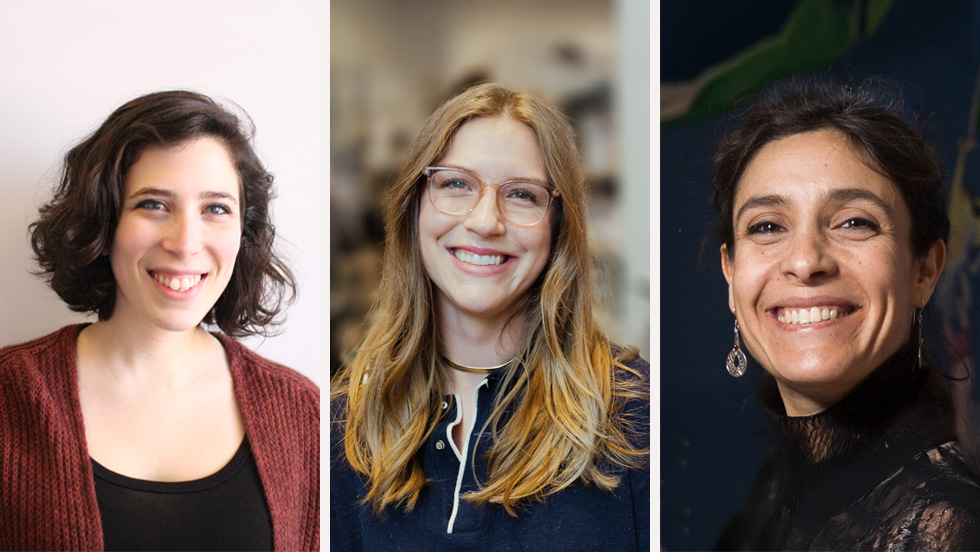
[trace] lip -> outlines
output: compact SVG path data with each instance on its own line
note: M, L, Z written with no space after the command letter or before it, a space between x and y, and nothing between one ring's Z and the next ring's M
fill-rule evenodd
M824 306L836 306L840 308L857 309L857 304L849 300L836 296L816 296L812 297L787 298L777 301L766 310L775 310L781 308L808 308Z
M518 261L517 257L498 250L487 248L483 248L472 246L452 246L445 249L454 265L461 271L467 274L475 276L493 276L504 272L510 269L510 267ZM461 250L476 255L486 256L487 255L499 255L507 258L501 264L493 265L476 265L463 262L458 259L453 252L456 250Z
M169 277L174 276L178 277L204 275L208 274L208 271L201 270L185 269L152 268L147 271L153 274L157 274L164 275Z
M766 309L767 316L783 328L794 330L816 329L835 324L847 319L860 310L860 306L850 301L836 297L825 296L821 297L795 298L782 300L777 304ZM815 307L828 308L836 308L843 313L836 318L801 324L792 324L780 321L778 317L780 310L789 309L797 310L810 309Z
M502 251L494 249L471 246L451 246L447 248L451 253L454 250L461 250L469 252L476 255L502 255L512 257L514 256Z
M196 271L184 269L177 270L160 268L162 269L150 269L145 272L156 288L169 299L177 301L186 301L195 298L202 291L204 283L211 273L204 271ZM174 290L156 279L155 275L161 275L171 279L175 277L179 278L184 277L200 276L201 278L199 282L187 290L182 292Z

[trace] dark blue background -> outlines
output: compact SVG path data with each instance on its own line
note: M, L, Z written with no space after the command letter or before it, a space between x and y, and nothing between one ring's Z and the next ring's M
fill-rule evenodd
M666 550L709 549L726 521L744 500L753 476L769 446L766 425L751 395L764 372L751 358L747 375L737 380L728 375L723 364L731 347L733 318L728 309L726 285L719 266L718 244L710 240L702 253L701 245L715 219L707 180L712 146L729 123L723 118L661 128L661 256L661 399L661 541ZM897 0L875 35L817 74L848 82L859 82L869 75L897 80L905 95L906 105L920 110L925 137L941 152L946 173L952 174L957 154L957 140L964 136L980 57L980 0ZM796 2L785 0L665 0L661 2L661 79L667 81L691 80L707 67L729 58L779 29ZM932 303L926 312L927 348L943 352L938 308ZM980 152L973 153L967 163L967 188L980 190ZM976 329L979 319L976 303L971 310L971 325Z

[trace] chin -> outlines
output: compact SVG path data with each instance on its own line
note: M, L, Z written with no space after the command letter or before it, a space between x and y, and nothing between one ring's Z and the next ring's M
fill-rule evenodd
M766 369L772 374L786 383L801 389L819 389L823 390L831 388L849 389L869 375L876 366L869 365L869 359L836 357L831 354L819 354L814 353L781 359L779 369Z
M202 324L204 316L199 317L189 316L176 316L160 317L154 320L154 324L160 329L171 332L186 332L197 328Z

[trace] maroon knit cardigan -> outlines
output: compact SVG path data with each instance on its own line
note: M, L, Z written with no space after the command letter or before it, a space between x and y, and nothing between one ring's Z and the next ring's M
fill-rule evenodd
M0 550L103 550L103 535L79 400L76 361L77 337L84 325L73 325L28 343L0 349ZM260 357L231 338L216 333L227 353L236 397L258 469L272 521L275 550L319 550L319 388L299 373Z

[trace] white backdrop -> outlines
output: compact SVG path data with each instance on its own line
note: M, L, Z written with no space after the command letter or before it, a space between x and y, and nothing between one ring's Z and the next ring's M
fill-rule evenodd
M50 199L61 161L67 150L95 129L117 107L134 96L158 90L180 88L196 90L220 100L232 100L251 114L257 129L256 144L259 155L276 178L279 197L272 203L280 249L291 262L300 290L279 336L244 341L261 355L295 368L320 384L320 103L320 6L316 0L281 2L234 0L170 0L162 3L125 0L4 0L0 2L0 248L3 258L0 268L0 346L22 342L48 333L66 324L93 319L71 313L42 280L28 273L35 267L28 241L27 225L35 219L38 206Z

